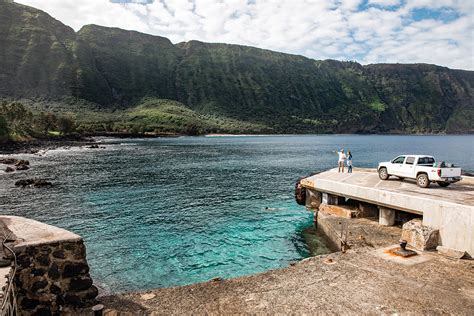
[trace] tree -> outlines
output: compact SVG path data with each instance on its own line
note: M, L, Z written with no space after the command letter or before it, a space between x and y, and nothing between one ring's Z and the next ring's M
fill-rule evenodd
M76 127L76 126L75 122L73 118L69 116L60 116L57 120L57 127L59 131L62 135L68 135L75 131Z
M3 142L5 142L9 140L9 132L7 122L4 116L0 115L0 143Z
M57 125L57 120L56 116L52 113L51 112L45 113L46 112L42 112L37 116L36 123L36 124L38 128L42 133L42 134L47 135L49 131L54 129Z

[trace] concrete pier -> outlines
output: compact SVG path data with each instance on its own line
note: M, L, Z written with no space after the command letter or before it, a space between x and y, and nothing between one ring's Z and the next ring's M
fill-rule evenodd
M383 207L379 207L379 224L382 225L387 226L391 226L395 224L396 211L395 210Z
M358 170L353 173L338 173L336 168L301 180L301 185L311 192L310 196L322 196L322 200L326 199L327 204L336 204L345 199L350 199L377 205L380 211L379 223L383 225L393 225L396 213L392 210L421 215L423 219L423 225L438 229L440 233L439 244L449 248L465 251L472 256L474 255L474 178L464 176L463 180L446 188L433 184L428 188L421 188L417 186L414 180L401 180L395 178L384 181L380 180L376 171L368 169Z

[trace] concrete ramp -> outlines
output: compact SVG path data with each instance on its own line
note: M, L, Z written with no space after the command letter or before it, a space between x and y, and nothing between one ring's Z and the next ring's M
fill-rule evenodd
M474 178L466 177L461 181L446 188L433 184L428 188L421 188L417 186L414 180L403 180L393 177L386 181L380 180L375 170L360 170L353 173L338 173L336 168L304 179L300 182L302 186L312 191L327 193L373 204L380 206L411 213L423 215L423 224L440 230L440 244L450 248L467 251L470 255L474 255Z

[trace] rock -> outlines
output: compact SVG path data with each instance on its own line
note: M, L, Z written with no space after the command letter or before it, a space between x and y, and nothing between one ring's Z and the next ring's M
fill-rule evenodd
M425 250L434 249L438 246L439 234L439 230L436 230L428 226L422 225L422 219L413 219L403 225L402 230L402 234L401 239L406 240L408 244L418 250L424 251Z
M437 246L436 249L437 250L439 254L449 257L453 258L460 259L466 256L466 251L457 250L452 248L450 248L443 246Z
M16 166L22 166L22 165L26 166L30 164L28 160L16 160L15 165Z
M49 283L45 280L41 280L43 281L38 281L32 284L31 291L34 292L38 292L40 290L45 288L48 284Z
M67 294L65 297L65 302L67 305L78 306L82 306L83 304L79 296L75 295Z
M19 255L21 256L17 256L17 264L19 267L20 268L24 268L28 267L31 263L32 260L30 256L26 255Z
M36 260L40 265L45 266L49 266L50 262L49 256L45 255L40 255L42 256L38 256L37 255Z
M212 282L220 282L224 280L222 277L215 277L210 280Z
M15 182L15 186L20 186L24 187L32 185L34 183L34 179L21 179L23 180L19 180Z
M19 171L26 170L30 169L28 165L18 165L17 167L16 165L16 170Z
M80 274L89 272L89 268L87 264L80 262L76 263L69 263L64 266L64 270L63 271L62 276L66 278L69 277L75 277L80 275Z
M52 255L56 258L63 259L65 258L65 255L64 250L60 249L56 250L55 250Z
M37 306L41 304L41 302L35 299L31 299L25 298L23 299L22 299L20 304L23 310L32 310L36 308Z
M52 184L51 182L41 179L37 179L39 180L35 180L34 185L36 187L51 186Z
M141 294L141 299L144 300L148 300L152 299L156 297L156 294L152 293L147 293L142 295Z
M13 158L0 158L0 163L9 165L14 164L18 161L17 159Z
M54 284L53 283L50 287L50 292L53 294L60 294L61 292L61 288Z
M48 316L52 315L50 308L46 307L40 307L42 308L38 308L34 314L35 315Z
M49 269L48 270L48 275L51 279L55 280L59 279L60 275L59 269L56 263L53 263Z
M91 300L95 299L98 296L99 292L97 287L93 285L87 290L87 292L85 296L86 299Z
M7 166L5 170L6 173L14 172L16 170L11 167Z
M41 268L35 268L37 269L32 269L31 274L34 276L43 276L46 272L46 270Z
M91 278L87 277L85 278L73 278L70 283L69 288L70 291L74 292L78 292L89 289L92 285L93 282L92 282Z
M99 149L99 145L95 144L88 146L85 148L94 149Z
M46 180L42 179L23 179L15 182L15 186L30 187L38 187L51 186L52 184L52 183Z

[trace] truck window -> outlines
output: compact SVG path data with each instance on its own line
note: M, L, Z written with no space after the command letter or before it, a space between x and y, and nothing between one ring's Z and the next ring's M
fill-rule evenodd
M434 158L430 157L420 157L418 161L418 165L423 165L432 166L434 163L435 162Z
M409 157L411 156L407 157L405 164L412 165L414 164L415 158L416 157Z
M400 156L396 158L392 161L392 163L397 164L403 164L404 160L405 160L405 156Z

